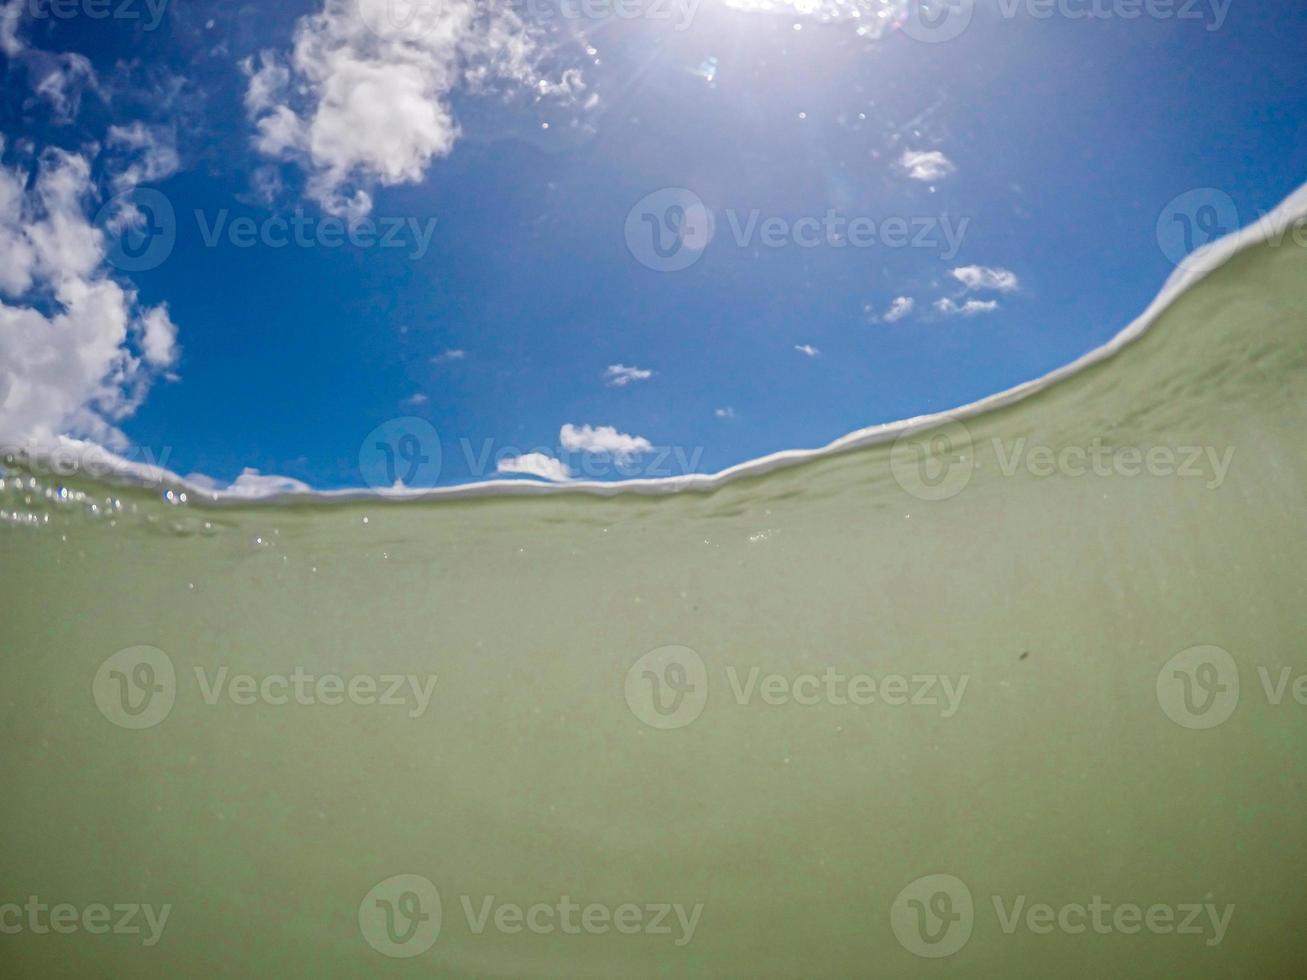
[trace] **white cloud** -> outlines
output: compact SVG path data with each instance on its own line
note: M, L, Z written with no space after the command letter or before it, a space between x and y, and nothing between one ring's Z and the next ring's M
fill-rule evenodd
M566 424L560 429L560 445L567 451L611 456L619 462L625 462L640 454L652 451L653 445L645 438L621 433L611 426L593 427L589 425L577 426Z
M403 400L402 404L406 406L415 407L419 407L430 402L429 396L423 393L416 393Z
M441 364L465 359L467 352L461 349L448 349L430 359L433 364Z
M53 110L54 121L59 124L68 124L78 115L82 93L88 88L104 97L91 62L83 55L72 53L54 53L32 47L17 34L25 12L37 13L40 7L31 0L11 0L0 5L0 50L11 62L22 66L36 95L48 102ZM12 84L12 72L6 84ZM47 9L44 16L51 16Z
M141 326L140 346L146 362L153 367L165 369L174 365L178 357L175 325L171 322L166 304L162 304L144 311L140 318Z
M912 179L927 182L936 181L955 172L956 166L941 151L923 151L905 150L898 162L901 169Z
M998 309L999 305L997 301L993 300L984 301L972 299L960 305L956 304L953 300L945 298L937 301L934 305L937 310L946 315L952 315L971 316L993 312Z
M143 183L151 183L166 179L179 171L180 162L176 147L176 133L172 128L161 126L148 126L137 120L129 126L110 126L105 143L112 149L122 151L131 161L113 177L113 189L121 194Z
M960 282L968 291L987 290L1003 292L1016 292L1019 287L1018 277L1012 272L1002 268L972 265L952 269L950 274Z
M33 69L37 72L44 72L34 86L35 92L51 104L57 122L70 123L79 113L82 93L86 88L97 89L98 82L90 61L82 55L69 53L53 55L43 52L34 52Z
M888 323L896 322L911 313L915 306L915 300L910 297L901 296L895 298L888 309L883 315L882 319Z
M565 482L571 479L572 475L568 467L561 461L543 453L535 452L501 460L497 466L497 473L534 476L555 482Z
M17 25L29 0L11 0L6 4L0 6L0 52L4 53L7 57L12 58L22 53L26 47L25 43L17 37Z
M256 128L255 147L271 158L299 160L309 172L307 193L330 213L359 219L372 209L371 187L420 182L432 160L449 154L460 133L450 105L450 94L462 84L474 89L500 78L537 85L538 37L506 3L475 0L421 0L396 6L393 0L325 0L322 11L298 19L289 55L266 51L243 65L249 77L245 104ZM577 75L565 73L554 88L544 81L546 95L576 94L584 87Z
M653 371L619 364L614 364L607 367L604 373L605 382L608 387L620 387L625 386L634 381L647 380L653 376Z
M801 345L795 345L794 349L808 357L816 357L820 352L818 348L808 344Z
M225 489L209 478L194 474L187 477L188 481L212 490L240 497L257 498L276 494L308 492L312 489L305 483L289 477L260 473L257 469L245 468L239 476Z
M736 413L733 407L728 406L715 409L714 415L720 419L732 419L736 418Z
M6 259L0 266L0 440L10 443L45 443L62 434L90 437L116 447L126 444L115 423L131 415L143 400L154 378L177 363L176 329L165 306L141 307L134 291L110 278L105 262L106 248L103 233L88 220L87 209L95 200L90 158L56 149L46 149L36 166L35 177L19 169L0 169L0 248Z

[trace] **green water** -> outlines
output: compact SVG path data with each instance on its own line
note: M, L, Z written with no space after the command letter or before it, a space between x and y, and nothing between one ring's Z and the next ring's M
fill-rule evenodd
M0 493L0 788L0 973L15 977L1032 977L1299 977L1306 952L1305 728L1307 617L1302 531L1307 525L1307 254L1288 244L1245 252L1178 300L1153 328L1118 354L1018 404L972 417L944 443L930 433L732 482L711 493L218 506L165 503L157 491L10 472ZM95 905L139 904L167 920L106 925ZM292 688L266 677L297 672L355 687ZM904 466L918 443L933 448L919 485ZM414 681L383 704L390 674Z

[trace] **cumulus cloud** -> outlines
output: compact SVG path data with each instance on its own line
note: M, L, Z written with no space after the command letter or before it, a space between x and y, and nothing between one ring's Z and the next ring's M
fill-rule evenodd
M949 299L945 298L937 301L934 305L936 310L946 315L973 316L993 312L998 309L999 305L997 301L991 300L986 301L971 299L960 305Z
M818 348L808 344L801 345L795 345L794 349L808 357L816 357L820 352Z
M106 248L103 233L88 220L87 210L96 200L89 158L57 149L46 149L33 172L0 167L0 273L0 440L10 444L47 443L60 434L93 438L116 448L126 444L115 424L135 412L156 376L174 366L178 357L176 330L165 305L142 307L134 291L110 278L105 262Z
M542 478L554 482L565 482L571 479L572 474L569 468L561 461L543 453L534 452L500 460L497 466L497 473L509 475L524 475Z
M936 181L955 172L956 167L942 151L923 151L905 150L898 162L899 166L909 178L925 182Z
M626 462L638 455L652 451L653 445L645 438L621 433L611 426L594 427L589 425L577 426L565 423L560 430L560 445L569 452L581 452L597 455L610 456L619 462Z
M371 187L420 182L432 160L450 153L459 134L449 98L460 84L474 90L498 78L535 85L542 95L578 94L584 86L578 74L566 73L556 82L537 80L538 38L505 0L419 0L398 7L392 0L326 0L321 11L299 19L289 55L266 51L243 64L249 79L244 102L256 129L255 147L267 157L299 161L308 171L307 194L330 213L358 220L372 209Z
M1009 270L1001 268L972 265L951 269L951 275L960 282L969 291L987 290L1003 292L1016 292L1020 286L1017 276Z
M612 387L623 387L634 381L647 380L653 376L653 371L620 364L614 364L607 367L604 373L605 385Z
M915 306L915 301L912 297L901 296L895 298L891 303L887 311L883 314L882 319L888 323L896 322L910 314Z

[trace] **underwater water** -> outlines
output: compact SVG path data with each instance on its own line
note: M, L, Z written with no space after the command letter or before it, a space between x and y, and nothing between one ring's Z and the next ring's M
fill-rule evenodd
M1307 598L1302 531L1307 521L1307 251L1289 238L1248 248L1187 289L1130 342L1024 397L697 491L409 499L296 497L237 503L10 464L0 491L0 788L0 954L8 977L805 977L1296 977L1307 954L1304 824Z

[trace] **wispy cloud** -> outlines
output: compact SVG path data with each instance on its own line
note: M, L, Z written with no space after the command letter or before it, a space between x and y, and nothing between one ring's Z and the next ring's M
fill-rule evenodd
M429 396L423 393L416 393L403 400L402 405L413 407L418 407L426 404L430 401Z
M969 291L988 290L1009 293L1019 290L1019 282L1016 274L1004 268L971 265L951 269L951 275L961 283Z
M560 445L568 451L610 456L620 462L625 462L638 455L652 451L653 446L647 439L619 432L614 427L564 424L560 431Z
M129 156L129 161L113 176L113 189L120 193L130 190L143 183L154 183L170 177L180 169L180 161L176 146L176 131L166 126L147 126L139 120L127 126L110 126L106 141L108 147Z
M793 349L809 357L815 357L820 353L819 349L809 344L805 344L801 345L795 345Z
M443 364L455 361L464 360L468 352L462 349L446 349L445 351L431 358L431 363L436 364Z
M881 318L884 322L891 323L896 322L910 314L915 306L915 301L912 297L901 296L895 298Z
M497 472L506 475L520 475L536 477L555 482L565 482L571 479L572 473L565 463L543 453L535 452L501 460L497 465Z
M942 151L923 151L905 150L898 162L899 166L909 178L925 182L936 181L955 172L956 167Z
M960 305L949 299L945 298L937 301L934 305L935 309L944 314L952 316L959 315L968 317L986 313L994 312L999 306L998 302L994 300L985 301L972 299Z
M635 381L647 380L653 376L653 371L636 367L619 364L613 364L606 368L604 373L605 385L612 387L623 387Z
M722 419L733 419L737 417L734 408L728 406L715 409L715 417Z

